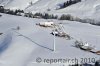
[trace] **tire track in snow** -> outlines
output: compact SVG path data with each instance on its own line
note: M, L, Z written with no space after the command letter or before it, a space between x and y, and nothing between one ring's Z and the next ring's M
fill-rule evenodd
M52 49L39 44L38 43L34 41L30 38L16 31L13 31L18 34L20 35L18 36L21 36L27 39L40 47L47 49L51 51L55 51Z

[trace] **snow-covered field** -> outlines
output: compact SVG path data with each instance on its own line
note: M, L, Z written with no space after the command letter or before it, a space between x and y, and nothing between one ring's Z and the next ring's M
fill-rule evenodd
M42 22L45 21L50 21L50 20L40 19L27 18L27 17L16 16L10 15L2 14L2 17L0 17L0 33L4 33L1 35L0 36L0 66L64 66L60 63L49 64L51 63L43 63L45 62L38 63L36 62L36 58L40 57L42 60L45 59L64 59L68 58L72 59L77 58L79 60L79 64L81 62L81 58L95 58L95 60L96 60L100 59L100 56L92 53L81 50L72 46L72 44L73 46L76 38L78 40L84 40L82 41L87 42L92 45L95 46L96 50L100 50L100 28L99 26L89 25L91 24L82 23L71 21L67 21L51 20L53 21L56 23L58 22L62 22L66 32L71 36L75 38L75 39L70 40L65 40L67 39L57 37L55 38L56 42L56 48L55 52L51 51L53 50L53 46L54 36L50 34L52 30L52 28L44 28L36 25L36 23ZM19 26L20 28L20 30L14 30ZM65 63L64 65L66 66L71 63Z

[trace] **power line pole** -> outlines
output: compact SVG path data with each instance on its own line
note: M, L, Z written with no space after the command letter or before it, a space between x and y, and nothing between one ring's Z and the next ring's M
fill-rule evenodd
M55 53L56 48L55 47L55 24L54 26L54 39L53 43L54 41L53 46L53 50Z

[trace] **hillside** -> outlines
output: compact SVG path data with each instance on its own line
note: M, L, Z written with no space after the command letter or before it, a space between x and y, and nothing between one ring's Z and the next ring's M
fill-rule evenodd
M57 59L61 58L65 59L66 58L75 58L79 59L79 63L81 62L80 58L95 58L95 60L98 60L100 56L92 53L81 50L72 46L72 44L73 46L76 38L78 40L82 39L84 42L88 42L90 44L95 46L96 50L100 50L100 36L100 28L99 26L95 26L88 24L81 23L68 21L64 21L52 20L53 21L56 23L58 22L62 22L64 23L65 31L71 36L75 38L75 39L68 40L67 40L63 38L56 37L56 48L55 52L51 51L52 48L53 50L53 40L54 36L50 34L52 30L52 28L44 28L36 25L36 23L43 22L41 21L46 21L48 20L40 19L34 19L18 16L14 16L3 14L2 15L4 16L0 17L0 32L4 33L1 35L0 36L0 66L34 66L32 65L39 66L61 66L64 64L57 64L59 63L54 64L44 63L36 63L36 58L41 57L39 58L50 59L57 58ZM14 29L19 26L21 28L18 30L14 30ZM66 63L63 65L68 66L69 63Z
M0 0L0 5L2 5L6 7L4 8L17 9L24 9L28 6L29 6L31 2L34 3L35 3L39 0Z
M75 3L65 7L62 7L62 6L65 2L68 4L67 2L70 1L74 1L72 0L0 0L0 25L0 66L66 66L71 65L76 63L81 64L86 64L84 63L92 64L94 65L97 60L100 60L100 55L99 55L95 53L100 52L100 19L99 21L100 15L100 0L83 0L80 2ZM64 34L66 34L72 38L70 39L65 38L67 37L59 37L56 33L57 29L59 29L58 33L61 30L65 32ZM52 27L41 26L40 23L44 24L42 23L44 22L53 22L53 23ZM77 47L76 45L76 41L82 41L83 46ZM92 47L92 50L88 49L86 52L84 48L85 44L87 48L88 47ZM64 13L65 17L65 19L60 19L60 15L61 17ZM39 15L41 15L42 16L37 16ZM55 34L52 33L55 32ZM20 10L15 10L18 9ZM54 29L55 26L55 31Z
M100 15L99 17L100 11L100 0L83 0L80 2L76 4L74 4L65 8L57 10L55 9L58 8L58 4L61 4L67 1L65 0L22 0L24 1L20 0L0 0L0 5L4 5L6 7L4 8L17 9L22 9L26 12L34 12L32 13L40 12L44 13L44 12L56 14L60 15L63 14L73 14L71 15L76 16L82 18L90 18L94 19L99 20ZM46 11L49 9L50 9L50 11Z

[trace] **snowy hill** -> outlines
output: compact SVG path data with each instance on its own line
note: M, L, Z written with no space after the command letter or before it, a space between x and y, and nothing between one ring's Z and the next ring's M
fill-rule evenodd
M86 18L90 18L99 19L100 18L99 13L100 15L99 9L100 11L99 5L100 7L100 0L85 0L77 4L73 5L61 10L58 10L57 13L65 13L66 14L67 13L72 14L76 16Z
M0 13L1 17L0 15L0 66L64 66L62 65L67 66L70 64L74 64L75 63L71 62L66 61L69 59L78 59L78 64L82 63L82 59L89 59L87 62L87 64L89 60L89 63L94 64L94 63L96 60L100 60L100 55L95 54L87 51L82 50L73 46L74 45L76 40L81 40L84 42L88 42L92 47L93 45L94 49L100 51L100 27L95 25L93 25L86 23L82 23L74 21L61 20L53 19L46 19L30 18L21 16L11 15ZM59 16L63 14L70 14L75 17L84 18L89 18L94 19L100 21L99 19L100 17L100 0L83 0L80 2L69 6L61 9L56 9L60 6L57 6L69 0L0 0L0 6L2 5L5 7L3 8L17 9L21 9L25 11L26 12L30 12L34 13L38 12L51 14L55 14ZM36 24L40 22L47 22L49 21L53 21L55 24L62 23L63 27L63 28L67 34L68 34L74 39L69 40L65 39L66 38L54 37L52 34L49 34L52 32L53 28L47 28L41 27L37 25ZM61 63L53 63L51 60L54 59L68 59L64 62L64 61ZM53 51L54 49L54 40L55 42L55 48L56 48L55 52ZM85 62L86 61L83 61L84 64ZM55 38L55 40L53 39Z
M6 7L6 8L15 9L24 9L28 6L29 6L31 2L34 3L38 1L39 0L0 0L0 5L2 5Z
M58 10L54 10L58 7L58 4L63 4L61 3L68 1L66 0L0 0L0 5L4 5L6 7L4 8L17 9L22 9L26 11L35 13L36 12L44 12L52 13L60 15L63 14L73 14L71 15L83 18L91 18L99 20L100 15L99 17L100 11L100 0L83 0L80 2L76 4L74 4L63 9ZM48 12L47 9L50 9L50 11Z
M70 58L75 58L79 59L79 63L81 62L80 58L95 58L95 60L98 60L100 56L89 52L84 51L74 47L71 46L74 45L74 39L70 40L67 40L63 38L56 37L56 51L54 52L52 51L53 47L53 35L50 34L52 30L52 28L42 28L36 25L36 23L38 23L42 21L46 21L48 20L40 19L34 19L18 16L14 16L2 14L4 16L0 17L0 32L4 33L1 35L0 36L0 66L34 66L32 65L39 66L61 66L64 64L54 63L56 64L44 63L38 63L36 62L36 58L41 57L39 58L46 59L52 59L57 58L55 59L63 58L61 59ZM65 29L67 33L68 33L73 37L78 40L82 39L84 42L88 42L90 44L95 46L96 48L96 50L100 50L100 32L100 28L99 26L95 26L88 24L81 23L68 21L65 21L51 20L57 23L58 22L63 22L64 24ZM20 28L20 30L14 30L14 29L19 26ZM66 63L63 65L68 66L69 63Z

